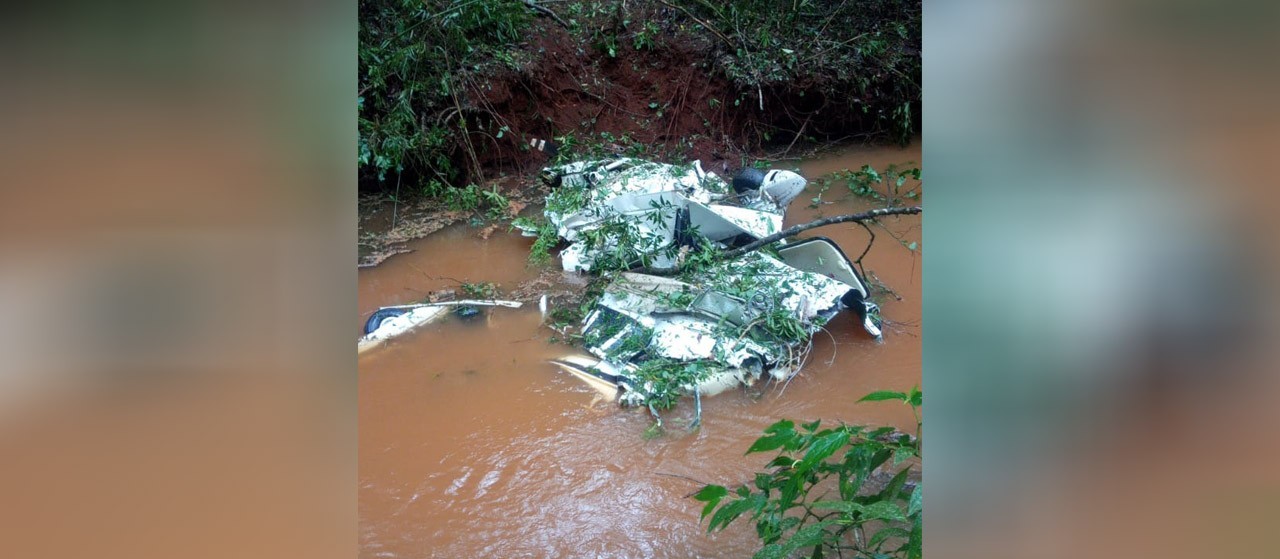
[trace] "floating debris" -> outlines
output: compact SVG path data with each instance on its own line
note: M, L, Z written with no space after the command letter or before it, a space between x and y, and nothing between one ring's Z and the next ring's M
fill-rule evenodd
M382 307L375 311L366 322L364 329L365 335L360 338L358 345L358 355L381 345L388 340L403 334L417 327L440 320L449 313L450 308L454 308L454 314L465 319L480 314L479 307L494 306L518 308L523 304L517 301L487 300L462 300L455 301Z

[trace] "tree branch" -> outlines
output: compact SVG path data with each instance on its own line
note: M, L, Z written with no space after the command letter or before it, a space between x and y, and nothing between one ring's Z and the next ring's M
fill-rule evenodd
M728 260L756 250L787 237L792 236L807 230L840 223L853 222L866 227L865 222L881 217L891 215L907 215L920 214L923 209L919 206L911 207L892 207L876 209L857 214L848 214L822 219L792 227L760 239L741 247L723 252L716 257L720 260ZM679 274L685 266L681 265L673 268L666 268L662 269L643 266L630 270L634 272L648 275L665 276L673 276ZM856 263L861 266L860 260L870 250L870 242Z
M534 0L524 0L524 2L528 7L537 12L547 15L553 19L565 29L570 29L570 26L550 9L540 5Z
M862 264L862 260L869 252L875 240L875 235L871 228L864 222L858 222L858 224L866 230L870 237L867 245L859 256L854 262L859 268L859 272L865 277L867 276Z
M688 10L680 6L674 5L664 0L658 0L658 2L670 8L678 10L682 12L698 24L705 28L723 41L728 46L731 51L736 48L735 44L726 37L721 31L695 16Z
M721 255L721 259L731 259L756 250L783 239L814 228L841 223L852 222L859 223L890 215L908 215L919 214L923 211L919 205L910 207L893 207L876 209L856 214L850 214L821 219L801 225L797 225L760 239L738 248L727 251Z

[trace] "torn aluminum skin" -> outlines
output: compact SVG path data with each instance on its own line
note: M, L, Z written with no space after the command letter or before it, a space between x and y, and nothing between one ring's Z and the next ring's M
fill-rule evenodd
M365 335L360 338L358 344L358 354L362 354L381 345L391 339L404 334L420 326L437 321L446 316L451 308L489 306L513 308L520 308L523 303L516 301L490 300L463 300L459 301L403 305L381 307L370 317L365 326Z
M636 263L654 269L673 269L681 246L692 230L712 241L722 242L737 239L756 240L781 230L784 208L805 188L806 180L794 172L779 170L760 175L753 184L732 187L715 174L703 170L698 160L688 165L671 165L626 158L573 163L544 170L541 177L554 188L548 197L545 215L560 236L571 244L560 254L564 270L589 271L598 266L617 268Z
M579 376L587 373L620 389L622 402L639 405L647 400L653 388L634 373L649 360L711 364L684 390L706 396L768 375L781 381L796 373L802 346L843 308L853 309L869 333L880 338L879 308L870 301L866 285L843 252L830 240L818 237L780 246L776 257L755 251L679 279L634 273L619 273L583 323L585 347L597 360L578 357L556 361L563 369ZM739 246L780 231L786 206L804 189L805 179L790 171L749 172L734 180L732 187L713 173L704 172L699 162L683 166L622 159L574 163L545 170L542 177L553 187L544 215L570 245L560 254L565 270L650 268L672 270L700 235L722 249Z
M612 379L621 387L623 403L636 404L646 401L651 387L635 381L629 374L650 359L714 363L697 384L684 387L691 393L711 395L741 384L750 384L766 373L780 381L796 373L802 345L840 311L852 307L870 333L879 337L878 308L868 300L865 286L839 249L826 238L811 238L779 248L779 258L755 251L680 280L642 274L620 273L584 320L583 334L587 350L600 361L594 365L601 378Z

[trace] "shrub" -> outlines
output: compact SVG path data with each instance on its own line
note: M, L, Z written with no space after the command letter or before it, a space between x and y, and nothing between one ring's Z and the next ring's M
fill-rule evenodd
M720 485L706 485L693 498L706 503L701 515L705 519L710 516L708 532L722 529L749 512L764 545L755 558L788 557L801 550L808 550L811 558L852 552L855 557L903 557L911 559L922 557L922 485L907 490L910 466L900 469L882 490L869 492L865 482L880 468L896 469L921 453L919 409L922 404L922 394L917 388L907 393L882 391L869 394L859 401L898 400L910 405L918 420L916 437L885 427L877 428L843 425L822 430L819 420L796 427L794 421L784 420L769 426L746 452L779 451L765 472L755 474L754 482L732 490ZM837 499L812 498L815 486L834 483Z

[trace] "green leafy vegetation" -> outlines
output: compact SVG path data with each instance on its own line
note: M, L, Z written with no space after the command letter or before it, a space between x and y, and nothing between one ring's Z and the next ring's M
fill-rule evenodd
M470 184L463 188L444 188L440 194L450 209L455 211L474 212L483 210L483 214L490 219L498 220L507 217L510 202L507 197L499 193L495 185L489 190L485 190L474 184Z
M819 103L834 116L843 113L860 116L862 127L891 137L904 145L918 129L921 74L921 3L917 0L797 0L786 2L771 0L749 0L721 3L700 0L683 0L669 2L710 25L727 54L718 65L742 92L734 106L744 102L764 105L763 93L774 90L794 104Z
M462 283L461 288L466 297L471 299L492 300L497 299L500 294L497 284L490 282L478 282L474 283Z
M917 166L904 169L895 164L890 164L881 173L868 164L856 171L844 170L833 173L833 179L845 181L849 189L853 194L883 202L887 205L898 205L905 201L918 199L921 176L921 171Z
M451 185L465 177L464 167L470 166L474 177L480 174L469 136L483 130L501 131L492 119L465 109L460 96L481 82L494 67L516 65L514 46L522 39L532 15L522 0L360 0L358 13L358 158L361 172L383 182L390 173L412 171L428 179Z
M484 173L503 157L508 161L529 150L527 134L550 123L558 149L551 164L598 155L660 156L668 160L687 158L696 142L730 136L735 143L759 147L759 141L800 136L833 140L851 135L906 140L919 129L921 9L919 0L749 0L724 4L699 0L572 0L546 5L564 21L567 31L520 0L361 0L358 4L358 157L361 181L385 185L405 182L410 192L434 199L467 182L483 183ZM672 119L693 110L671 92L630 85L598 88L594 81L574 90L545 91L552 71L538 38L551 34L566 35L582 58L569 64L615 64L629 66L641 84L651 70L689 59L718 85L691 121L704 123L704 129L671 128ZM550 115L537 122L517 113L516 105L549 101L559 108L597 102L609 114L635 116L625 127L597 128L599 112L584 115L576 126ZM506 88L521 99L509 106L490 106L485 92ZM621 106L629 95L654 95L647 111ZM663 122L667 138L656 143L646 131ZM544 97L561 94L573 97L562 100Z
M892 428L843 425L822 429L820 420L798 425L787 419L773 424L748 448L747 453L778 451L764 472L756 473L753 482L731 489L718 485L706 485L693 497L704 504L701 515L708 523L709 532L723 529L741 517L749 516L754 522L763 547L755 554L755 558L783 558L803 552L810 557L842 556L915 559L922 557L922 485L909 483L910 473L921 456L920 426L921 390L913 389L908 392L879 391L863 397L859 402L898 401L910 406L916 418L916 436L898 432ZM880 488L868 483L878 475L893 476Z
M852 195L881 203L887 207L919 202L921 196L922 172L919 167L890 164L879 171L868 164L856 170L845 169L833 172L813 181L810 186L818 191L816 196L811 199L810 207L817 207L825 202L821 199L833 185L844 185Z
M632 373L632 377L638 381L639 387L645 394L645 403L656 409L671 409L683 395L689 392L713 370L719 366L713 361L681 361L664 358L645 360Z
M559 242L558 229L543 217L534 218L519 217L512 221L513 227L529 228L536 231L536 239L530 248L528 260L531 265L539 266L548 264L551 259L551 251Z

